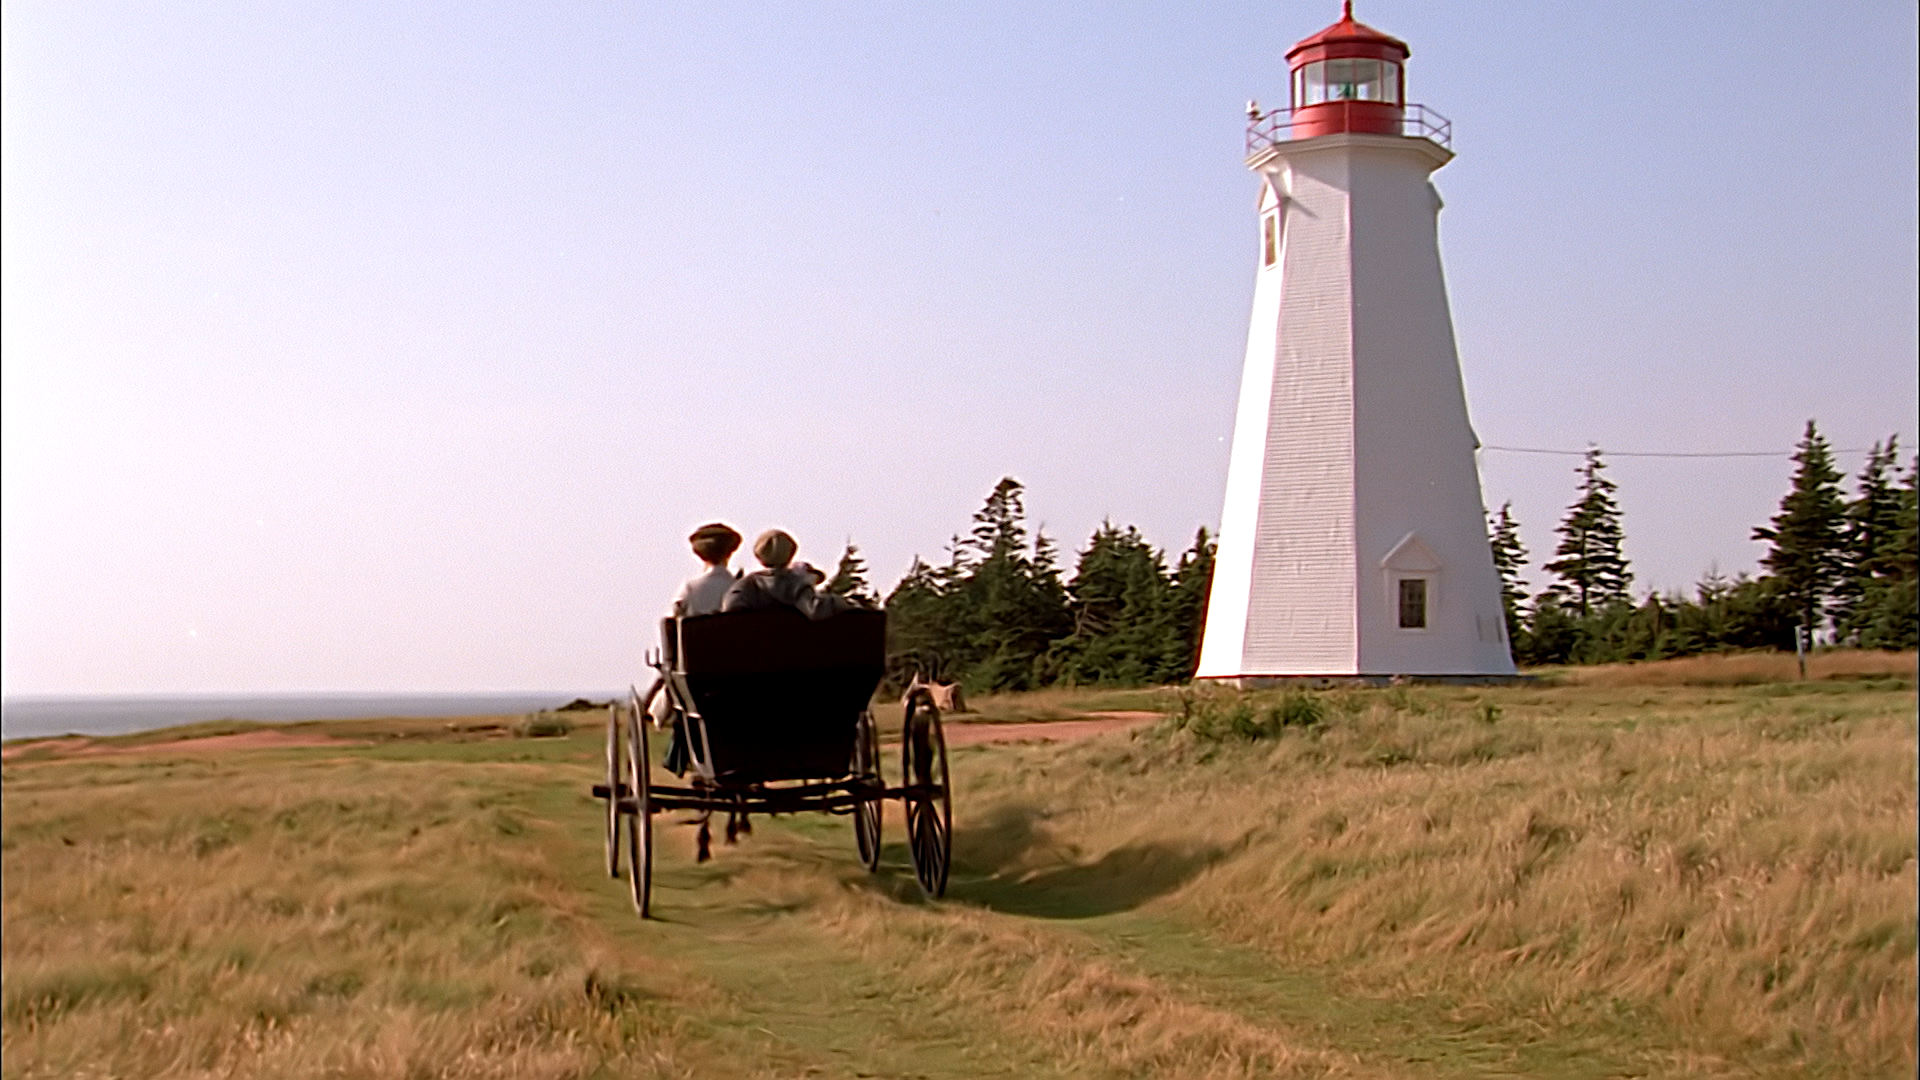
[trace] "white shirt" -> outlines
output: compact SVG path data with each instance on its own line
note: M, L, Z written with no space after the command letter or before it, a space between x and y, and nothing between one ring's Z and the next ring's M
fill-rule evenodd
M673 600L670 613L679 616L693 616L720 612L723 598L736 579L735 574L725 566L713 566L706 572L683 583Z

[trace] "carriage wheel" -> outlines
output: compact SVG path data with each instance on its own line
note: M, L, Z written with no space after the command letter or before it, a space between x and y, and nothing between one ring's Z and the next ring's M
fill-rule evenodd
M628 734L625 759L627 779L633 810L627 818L628 874L634 907L643 919L650 916L650 897L652 870L653 838L650 773L650 752L638 710L634 710Z
M909 845L918 882L929 899L943 895L949 875L951 848L951 804L946 747L938 710L928 693L922 691L909 696L903 727L903 780L906 785L923 790L906 798L906 820Z
M620 817L618 792L621 784L620 710L614 706L608 706L606 741L606 785L608 793L605 810L605 852L608 872L612 878L620 877Z
M854 810L856 841L861 862L871 873L879 870L884 800L876 797L856 802ZM858 781L880 787L884 786L881 773L878 732L871 711L862 712L857 725L853 770Z

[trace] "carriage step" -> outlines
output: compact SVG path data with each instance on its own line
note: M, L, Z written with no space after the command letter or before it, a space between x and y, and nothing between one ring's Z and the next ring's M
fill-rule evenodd
M605 799L610 797L610 788L604 784L596 784L591 787L592 797L599 799ZM626 798L632 794L631 788L624 783L617 785L617 797Z

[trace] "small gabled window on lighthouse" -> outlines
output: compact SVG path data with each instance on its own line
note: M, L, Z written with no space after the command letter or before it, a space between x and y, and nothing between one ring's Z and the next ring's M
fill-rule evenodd
M1268 214L1263 217L1263 265L1270 268L1277 264L1279 242L1279 227L1277 214Z
M1423 578L1401 578L1398 582L1398 626L1403 629L1425 629L1427 625L1427 581Z

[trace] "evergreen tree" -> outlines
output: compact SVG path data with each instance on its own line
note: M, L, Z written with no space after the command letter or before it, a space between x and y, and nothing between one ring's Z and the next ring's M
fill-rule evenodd
M1535 596L1527 622L1526 631L1516 642L1515 661L1526 666L1557 665L1571 663L1581 638L1581 623L1562 603L1559 595L1550 590Z
M1763 649L1790 650L1794 648L1794 632L1800 618L1795 604L1776 577L1750 578L1742 574L1737 576L1723 603L1725 625L1718 647L1726 649Z
M1192 547L1182 555L1174 571L1169 602L1169 622L1172 629L1171 650L1165 658L1159 680L1183 682L1191 678L1197 667L1198 655L1204 629L1213 573L1216 545L1205 526L1198 528Z
M1024 487L1012 477L1003 477L989 495L981 510L974 515L974 526L968 539L961 542L971 562L982 563L995 558L1017 561L1025 547L1024 506Z
M962 682L975 691L1032 688L1045 677L1041 662L1052 642L1068 631L1064 590L1056 567L1053 543L1041 531L1028 551L1022 486L1013 478L1003 478L989 495L967 537L953 537L946 565L933 567L916 557L909 572L885 599L889 620L888 682L902 686L916 671L930 678Z
M1920 525L1920 458L1915 458L1896 493L1896 521L1887 542L1876 549L1875 572L1862 597L1855 620L1858 644L1865 648L1909 650L1920 646L1920 544L1916 532Z
M1836 589L1834 620L1838 641L1858 643L1865 598L1894 572L1896 544L1901 526L1901 492L1893 472L1898 462L1897 436L1872 446L1857 481L1857 497L1847 504L1845 569Z
M1732 590L1734 583L1720 574L1716 565L1696 586L1694 599L1689 601L1676 597L1670 604L1673 615L1669 649L1669 655L1689 655L1711 651L1721 646L1727 630L1726 599Z
M1528 553L1520 538L1518 522L1512 517L1510 501L1503 504L1497 515L1489 517L1489 536L1493 559L1501 581L1502 599L1509 644L1513 643L1524 628L1520 608L1526 597L1526 583L1521 575L1526 563Z
M1033 561L1031 565L1029 599L1033 613L1037 613L1043 622L1060 632L1065 622L1068 609L1068 586L1060 578L1060 549L1046 532L1046 528L1034 528L1033 533Z
M1821 627L1829 603L1843 579L1846 569L1846 506L1840 490L1841 474L1835 469L1829 446L1810 419L1793 459L1798 464L1791 489L1782 500L1779 513L1772 519L1771 527L1755 527L1752 537L1770 542L1772 549L1759 561L1768 568L1809 634Z
M1581 477L1581 498L1569 508L1567 515L1556 531L1563 538L1555 552L1556 560L1541 567L1561 580L1546 591L1563 603L1569 602L1582 620L1598 608L1627 602L1631 575L1623 550L1624 537L1620 511L1614 497L1617 486L1602 474L1606 467L1599 447L1589 448L1584 462L1576 471Z
M842 597L862 607L875 607L876 598L866 576L866 567L857 547L849 540L841 557L835 575L824 585L824 592Z
M1073 631L1054 645L1048 671L1079 684L1111 683L1138 684L1156 680L1173 645L1170 612L1170 584L1161 553L1148 544L1132 526L1123 531L1106 521L1101 525L1081 554L1068 592Z
M956 589L965 602L952 614L964 637L965 682L975 691L1032 689L1043 681L1042 660L1053 641L1068 630L1067 610L1050 567L1039 566L1039 555L1051 560L1051 545L1028 555L1023 501L1024 487L1009 476L998 483L975 518L971 536L956 547L956 566L961 576Z
M1616 603L1597 610L1579 625L1577 641L1571 659L1576 664L1592 664L1655 659L1669 654L1665 647L1675 620L1667 600L1652 592L1638 607L1627 603Z
M916 556L908 572L886 597L888 644L887 682L895 688L904 686L917 673L938 681L950 680L959 662L959 644L954 633L955 598L947 568L933 568Z
M1848 506L1848 536L1851 571L1868 576L1882 576L1895 572L1898 556L1897 542L1903 525L1902 504L1903 489L1894 471L1897 466L1898 436L1890 436L1884 445L1877 443L1871 449L1858 481L1858 498ZM1909 477L1906 490L1912 488Z

